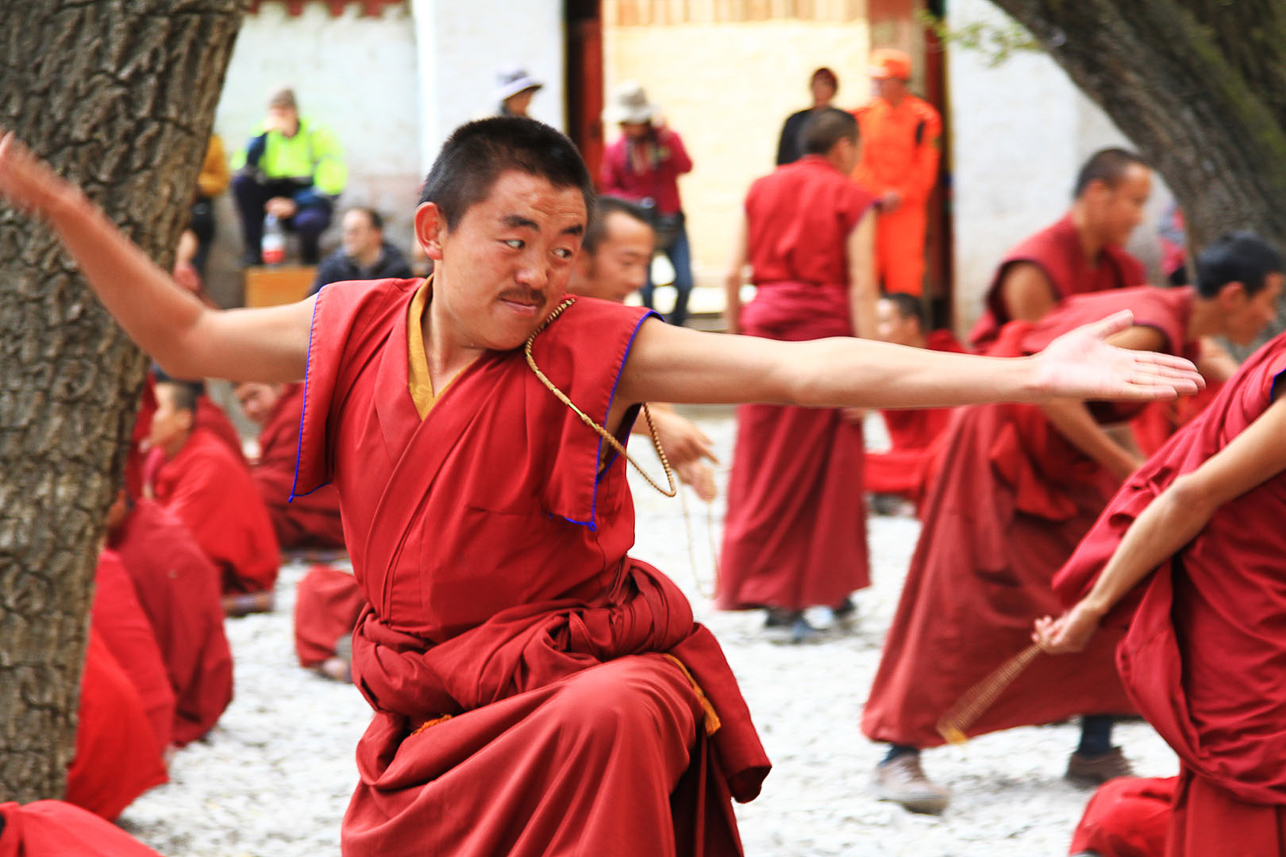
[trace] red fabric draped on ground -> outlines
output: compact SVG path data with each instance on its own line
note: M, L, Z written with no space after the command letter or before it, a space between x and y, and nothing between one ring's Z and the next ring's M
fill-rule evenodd
M863 732L874 740L926 748L944 743L936 722L973 686L1030 644L1032 621L1040 616L1062 612L1049 580L1071 554L1112 494L1108 474L1059 435L1036 405L988 405L957 410L937 464L938 474L921 510L924 523L862 721ZM1082 655L1040 659L1024 670L967 731L969 735L1060 720L1077 714L1124 713L1133 710L1116 675L1112 657L1120 633L1100 633ZM1034 353L1065 331L1123 308L1134 310L1137 324L1159 328L1167 340L1163 351L1183 353L1191 291L1142 288L1075 297L1037 324L1010 323L990 353L1001 357ZM1103 423L1120 422L1132 415L1129 404L1093 404L1093 415Z
M319 294L310 353L298 483L299 493L335 479L355 573L371 605L354 635L353 678L377 713L357 749L360 781L343 824L344 855L536 855L605 849L621 855L740 854L728 796L753 798L769 767L735 683L716 643L669 580L625 555L633 539L633 508L622 461L614 457L599 471L600 439L540 383L518 352L487 353L456 377L422 421L408 392L408 316L417 281L331 285ZM644 311L581 297L534 342L534 359L558 387L598 421L607 415L619 373ZM703 698L723 724L707 741Z
M91 813L63 801L47 800L21 805L14 803L0 803L0 857L161 857L158 853L139 842L117 827Z
M353 574L323 565L313 565L297 585L294 611L295 647L301 665L307 667L315 666L336 655L336 643L341 637L351 635L359 616L366 605L365 597Z
M1139 286L1147 282L1146 273L1141 263L1122 248L1109 245L1103 248L1094 267L1087 262L1084 249L1069 213L1052 225L1026 238L1010 251L998 267L985 298L985 311L969 335L970 343L978 350L985 350L994 342L1001 328L1012 319L1004 301L1001 287L1006 274L1013 265L1024 262L1037 265L1045 275L1053 289L1055 302L1061 301L1073 295Z
M737 432L730 478L717 603L723 609L774 607L796 610L816 605L835 606L852 592L870 585L863 485L864 440L860 424L847 420L839 410L744 404L737 408ZM742 311L739 321L742 334L793 341L852 335L845 240L870 207L872 197L818 156L809 156L754 182L746 200L750 255L757 295Z
M212 728L233 697L233 662L225 632L220 590L220 574L179 519L152 500L141 499L132 507L122 524L109 534L109 545L119 553L156 640L176 699L172 741L181 746L204 736Z
M881 412L889 435L890 447L887 451L866 454L864 475L866 491L870 493L900 495L918 502L923 494L928 465L935 453L935 445L943 439L951 419L952 408L887 410ZM950 331L939 330L928 333L926 347L931 350L954 353L965 353L965 349Z
M168 781L162 751L136 688L103 641L91 626L88 639L85 665L82 673L75 758L69 768L65 800L109 820L115 819L139 794Z
M175 696L153 629L137 597L132 581L117 553L105 548L100 555L95 574L95 588L91 614L93 626L118 663L130 678L138 691L160 747L168 747L171 741L175 711Z
M1167 834L1171 821L1171 807L1179 778L1144 778L1122 777L1110 781L1100 787L1088 803L1073 836L1069 852L1074 855L1090 850L1101 857L1165 857Z
M1190 544L1141 584L1104 621L1113 628L1129 620L1129 630L1117 656L1122 679L1140 711L1179 755L1184 769L1170 847L1173 855L1283 854L1282 809L1286 801L1286 683L1282 679L1281 652L1286 646L1286 599L1280 585L1286 542L1286 479L1279 475L1224 505ZM1238 436L1271 404L1273 391L1286 367L1286 336L1276 337L1252 356L1207 409L1183 429L1126 482L1054 582L1064 604L1071 604L1087 592L1133 521L1176 477L1194 470ZM1220 838L1214 832L1227 829L1236 832Z
M283 549L302 547L327 548L344 548L344 541L340 515L338 494L333 486L324 486L304 496L291 497L298 452L298 437L303 410L303 385L286 385L259 434L260 455L258 463L252 468L252 475L269 512L279 545Z
M179 452L160 466L155 475L154 497L183 522L207 556L219 567L222 575L222 591L226 593L270 590L275 582L279 566L279 552L270 518L246 466L234 458L224 442L208 431L197 427Z

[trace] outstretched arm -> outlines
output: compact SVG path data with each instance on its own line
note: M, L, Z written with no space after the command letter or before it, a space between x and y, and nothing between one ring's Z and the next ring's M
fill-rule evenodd
M1180 476L1137 517L1086 597L1058 619L1047 616L1037 620L1032 639L1048 652L1058 654L1080 651L1089 643L1101 620L1134 586L1199 534L1219 507L1286 470L1286 400L1277 401L1233 441L1191 473Z
M304 377L312 312L312 300L289 306L265 309L221 311L210 308L179 286L116 228L78 189L57 176L8 133L0 129L0 197L49 222L78 264L84 277L127 334L171 375L188 378L217 377L241 381L288 382Z
M854 338L834 338L800 342L701 333L648 319L636 338L622 378L617 403L652 401L725 403L755 402L823 407L901 408L951 406L1000 401L1038 402L1060 397L1084 399L1162 399L1195 392L1202 382L1191 363L1180 358L1107 346L1103 339L1131 327L1131 313L1122 312L1059 337L1042 353L1028 358L996 358L931 351Z

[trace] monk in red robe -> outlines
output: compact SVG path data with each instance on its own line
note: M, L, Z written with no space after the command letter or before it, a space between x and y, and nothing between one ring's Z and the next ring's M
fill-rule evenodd
M957 701L1027 643L1031 619L1058 606L1050 582L1119 485L1140 463L1134 452L1115 444L1102 427L1130 419L1131 408L1101 403L1062 402L1038 408L1024 405L971 408L956 415L940 456L940 472L922 510L925 521L863 716L862 729L868 737L894 745L877 768L878 793L915 811L939 812L949 803L949 792L926 779L919 762L920 749L944 743L936 724ZM1197 350L1200 336L1245 334L1236 324L1242 303L1264 301L1265 278L1242 284L1238 268L1210 263L1196 290L1140 287L1072 297L1038 323L1010 322L995 345L992 354L1029 354L1060 332L1113 309L1131 308L1135 325L1117 338L1118 344L1185 354ZM1083 715L1081 743L1068 762L1067 778L1090 785L1130 771L1121 749L1111 745L1112 715L1133 711L1113 667L1112 654L1117 638L1105 633L1082 659L1046 662L1023 672L965 732L970 735Z
M338 680L350 679L349 664L351 649L346 644L367 604L363 590L351 572L320 564L311 567L297 585L294 610L295 648L301 666Z
M721 609L768 608L766 627L785 630L796 643L818 634L803 618L805 608L820 605L833 608L841 621L854 609L849 594L870 584L862 485L864 446L860 417L837 410L747 403L739 407L716 600ZM746 197L741 235L727 285L726 325L730 332L788 342L875 334L874 217L868 217L875 197L848 179L858 155L856 118L828 107L809 120L800 135L805 156L754 182ZM740 295L747 261L758 293L743 310Z
M75 755L69 768L65 798L68 802L113 821L138 795L168 781L163 751L145 711L141 696L132 681L116 660L104 641L91 625L81 683Z
M91 813L63 801L47 800L21 805L12 802L0 804L0 857L161 857L158 853L139 842L116 826Z
M109 513L108 545L119 555L156 640L175 699L171 741L181 747L208 734L233 697L233 661L225 632L218 571L180 520L153 500L141 499L129 504L123 491Z
M303 384L273 385L243 382L235 387L235 395L247 417L260 426L258 460L250 469L262 499L269 512L278 543L282 549L307 548L344 549L344 538L340 515L338 495L333 486L326 486L305 496L291 497L298 452L298 438L303 410Z
M1145 205L1151 191L1151 171L1137 155L1116 147L1097 151L1080 169L1075 185L1072 206L1061 220L1020 242L1000 263L984 299L984 312L969 337L976 350L985 351L998 335L1001 328L1011 320L1037 321L1068 296L1141 285L1148 281L1142 264L1123 249L1134 229L1143 221Z
M220 571L223 594L271 592L279 569L279 552L271 520L247 468L231 455L224 442L204 429L194 427L195 394L192 386L177 382L163 382L156 385L157 408L152 418L151 445L165 456L165 462L156 473L152 491L155 498L185 524L199 545Z
M1146 778L1123 777L1111 780L1100 787L1088 803L1073 835L1070 851L1071 857L1165 857L1167 836L1178 778Z
M882 411L891 446L886 452L867 453L865 464L865 489L876 497L875 509L880 510L882 497L900 497L918 503L923 493L929 463L935 444L943 438L952 413L950 409L908 409ZM904 293L891 293L881 297L877 305L877 338L903 346L958 353L967 351L949 330L926 331L927 323L923 303L918 297Z
M1058 619L1039 619L1033 637L1050 652L1077 652L1105 637L1118 638L1121 624L1129 624L1117 654L1117 665L1132 702L1179 756L1181 765L1169 828L1168 857L1271 857L1286 853L1286 677L1281 664L1286 605L1281 583L1286 567L1286 480L1286 405L1281 396L1286 365L1286 336L1278 336L1251 356L1202 415L1179 432L1122 487L1054 582L1060 598L1072 608ZM1248 342L1275 316L1275 302L1284 282L1282 257L1251 235L1238 232L1213 244L1197 260L1198 283L1217 265L1233 272L1248 293L1258 278L1266 282L1259 294L1244 294L1237 304L1239 329L1228 332L1233 341Z
M738 855L741 850L729 799L753 799L769 766L733 677L715 640L665 575L628 556L634 523L623 443L643 402L759 401L828 407L951 406L1000 398L1035 401L1056 397L1149 399L1198 389L1196 371L1182 360L1112 348L1102 339L1129 324L1125 316L1106 319L1060 339L1034 359L997 360L908 349L849 337L802 343L701 333L663 323L647 310L564 295L593 200L589 174L570 140L534 120L501 116L464 125L448 138L426 181L415 219L416 236L435 265L434 279L333 285L295 305L223 314L198 302L132 246L91 203L8 136L0 137L0 195L50 220L103 302L148 352L177 375L286 383L307 377L297 494L332 480L339 491L353 568L370 604L354 634L353 678L376 712L358 748L359 782L345 819L342 840L346 857L497 854Z
M104 549L100 554L95 573L94 596L91 609L91 624L138 691L160 747L164 750L171 743L176 701L156 637L136 594L132 581L119 555L111 549Z

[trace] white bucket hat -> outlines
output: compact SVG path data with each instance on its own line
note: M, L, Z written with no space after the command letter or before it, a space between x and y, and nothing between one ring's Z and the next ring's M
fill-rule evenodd
M624 123L635 124L649 122L658 109L649 102L645 91L639 81L629 80L619 84L612 95L612 102L604 112L604 119L611 123Z
M530 76L526 70L521 68L510 68L499 71L497 75L497 86L493 93L493 100L500 102L527 90L537 90L543 87L543 83Z

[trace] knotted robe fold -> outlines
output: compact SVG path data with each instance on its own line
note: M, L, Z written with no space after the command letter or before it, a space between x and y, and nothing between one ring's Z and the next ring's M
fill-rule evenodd
M1029 644L1033 619L1061 611L1049 581L1064 560L1070 556L1112 494L1111 478L1099 465L1072 446L1034 405L1003 404L957 409L936 468L937 474L921 510L924 523L861 723L865 735L876 740L925 748L942 744L936 721L973 686ZM1077 714L1126 713L1132 709L1113 667L1113 651L1120 634L1103 633L1078 657L1043 658L1024 670L967 731L970 735L1063 719ZM1127 307L1135 312L1135 323L1161 330L1166 353L1187 353L1186 329L1193 293L1145 287L1074 297L1037 324L1010 322L989 354L1010 357L1035 353L1064 332ZM1126 403L1089 403L1091 414L1101 423L1123 422L1140 407Z
M753 799L769 767L734 679L709 630L697 625L683 596L662 574L626 556L633 541L633 507L622 460L610 455L600 468L601 439L536 379L520 351L486 353L454 378L421 422L408 388L408 315L419 280L329 285L317 298L307 374L296 495L333 480L341 499L346 544L369 606L354 631L353 676L376 713L357 750L360 780L343 825L344 854L547 855L606 841L621 854L740 854L728 796ZM600 423L606 418L629 348L647 312L581 297L534 341L536 363L580 408ZM624 443L632 417L619 428Z

